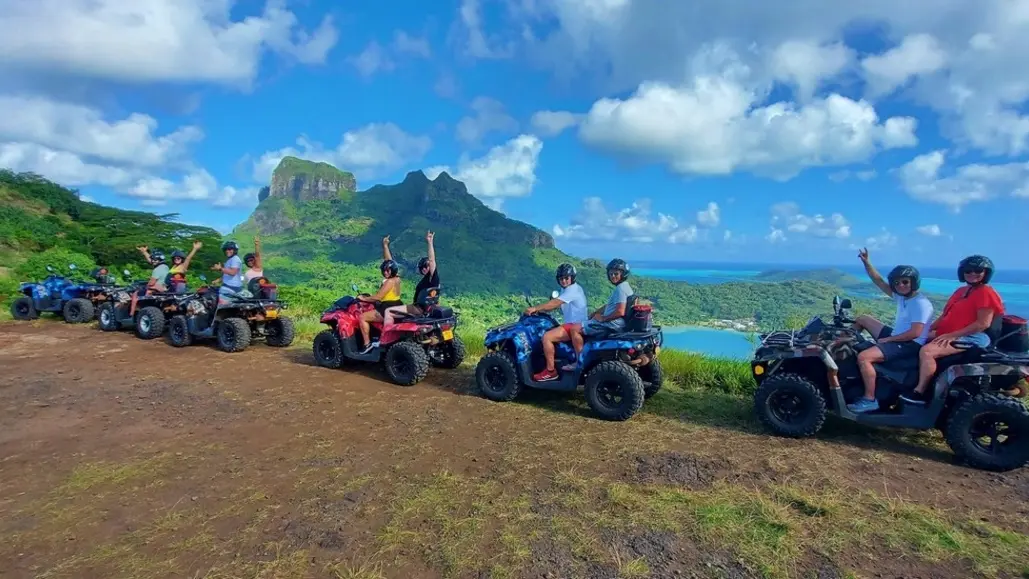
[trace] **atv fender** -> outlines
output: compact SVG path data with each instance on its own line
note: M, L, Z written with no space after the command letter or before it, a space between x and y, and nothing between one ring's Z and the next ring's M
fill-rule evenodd
M195 316L186 316L187 326L189 333L195 337L202 338L209 338L213 337L215 324L210 325L208 328L201 330L197 325Z

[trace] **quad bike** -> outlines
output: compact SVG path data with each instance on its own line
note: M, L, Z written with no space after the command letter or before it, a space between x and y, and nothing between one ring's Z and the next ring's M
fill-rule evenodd
M187 292L185 274L176 273L168 276L168 291L147 293L138 297L134 316L129 314L132 294L146 291L147 280L137 280L127 287L118 288L110 293L106 302L101 305L98 311L99 328L104 331L114 331L133 328L138 338L148 340L158 338L163 334L168 320L174 315L182 311L183 303L192 295ZM202 280L207 278L200 276Z
M23 296L18 298L12 303L11 310L12 316L18 320L30 320L38 318L40 312L60 313L67 323L83 323L91 321L95 315L95 306L104 301L108 293L114 286L113 278L106 274L106 269L99 269L94 271L93 281L73 280L57 274L55 269L49 265L45 268L51 273L40 283L27 282L20 284L19 291ZM68 269L74 274L77 270L76 264L69 264Z
M457 325L457 318L452 309L438 305L440 288L432 287L423 289L416 298L416 303L425 313L420 316L403 314L385 331L381 322L372 323L370 335L374 341L378 336L378 345L365 354L361 352L359 324L360 315L374 308L374 304L348 296L342 297L323 312L320 322L330 326L315 337L313 351L316 362L323 367L340 368L347 361L382 362L389 377L395 384L408 386L416 384L427 376L430 365L448 369L456 368L464 361L465 345L454 332ZM357 292L358 288L353 284L352 289Z
M833 319L828 324L816 315L799 331L778 331L763 335L751 364L758 387L753 405L758 419L775 434L788 437L810 437L821 429L827 413L862 424L925 430L938 428L959 460L979 469L1001 471L1016 469L1029 463L1029 410L1021 399L1027 395L1026 379L1029 375L1029 338L1025 320L1014 316L996 317L989 332L993 345L987 348L969 347L962 352L939 359L937 370L930 384L931 397L924 406L904 402L899 395L915 387L918 377L918 357L876 364L876 396L881 410L867 413L852 413L846 406L862 395L864 388L856 360L859 352L875 345L851 329L850 300L833 299Z
M264 337L267 344L274 347L287 347L292 344L294 337L293 320L280 314L289 305L277 299L277 286L269 282L265 276L250 280L247 289L236 296L229 297L219 296L217 288L203 287L183 301L181 311L171 316L168 325L168 339L170 344L176 347L184 347L192 344L194 340L215 338L220 349L226 352L239 352L245 350L256 337Z
M629 419L641 409L645 400L658 392L662 386L663 374L658 356L663 339L661 328L652 324L652 307L638 302L638 296L631 296L626 304L626 331L587 336L574 372L562 372L557 380L536 382L532 375L545 367L542 345L542 335L559 324L551 315L541 312L532 315L522 314L517 322L487 330L485 345L489 353L481 359L476 368L476 381L479 389L486 398L496 401L510 401L517 397L524 387L557 391L574 392L582 384L587 402L595 414L604 420L621 421ZM555 354L555 366L559 368L575 359L574 352L569 343L557 343Z

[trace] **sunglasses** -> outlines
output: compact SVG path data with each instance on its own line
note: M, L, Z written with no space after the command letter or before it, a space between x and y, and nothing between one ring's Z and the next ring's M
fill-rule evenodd
M965 269L965 274L970 274L968 273L976 274L980 274L984 273L985 269L983 268L969 268Z
M911 281L907 279L901 279L894 282L895 287L896 286L906 286L911 284Z

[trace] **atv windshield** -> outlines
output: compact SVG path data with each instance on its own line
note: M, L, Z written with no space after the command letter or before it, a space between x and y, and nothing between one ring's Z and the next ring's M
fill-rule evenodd
M808 335L818 333L827 327L820 317L816 315L809 319L807 323L800 332L801 335Z

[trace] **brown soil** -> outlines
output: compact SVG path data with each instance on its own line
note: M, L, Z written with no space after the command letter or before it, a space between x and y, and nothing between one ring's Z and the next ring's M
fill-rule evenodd
M0 577L18 577L341 577L354 578L517 577L935 577L1018 576L1029 524L1029 474L990 474L951 464L949 452L931 434L913 436L834 425L811 441L769 438L752 424L722 425L647 410L623 424L592 419L578 398L529 393L524 401L498 405L476 396L470 369L432 371L426 382L410 388L393 385L373 366L334 371L314 366L308 348L278 350L259 344L232 356L202 344L179 350L159 340L144 342L131 335L44 320L0 326ZM674 388L647 404L675 406ZM735 412L746 413L747 400L735 400Z

